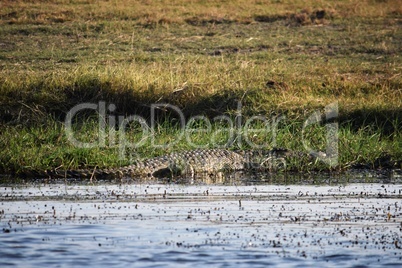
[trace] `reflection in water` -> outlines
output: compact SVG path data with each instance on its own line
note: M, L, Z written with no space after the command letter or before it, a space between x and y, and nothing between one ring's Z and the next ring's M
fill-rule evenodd
M312 178L300 177L297 185L288 183L279 176L275 184L262 183L263 179L258 180L237 178L211 178L213 185L201 178L186 181L191 184L144 182L128 182L117 184L113 182L73 182L49 184L37 182L17 185L3 184L0 193L0 266L18 265L26 267L33 266L128 266L237 266L242 267L271 265L292 267L331 266L382 266L402 264L402 184L385 184L382 177L375 178L379 183L335 183L334 176L325 178L313 178L314 185L305 185Z
M121 179L101 180L81 180L76 178L54 179L31 179L25 180L21 178L17 178L6 176L0 176L0 185L13 185L47 183L78 183L82 184L89 183L126 183L169 184L173 183L187 185L201 184L222 185L263 185L270 184L289 185L296 184L311 185L334 184L357 183L402 183L402 170L394 169L377 170L351 169L351 170L339 172L335 171L305 172L257 172L246 172L240 171L209 174L197 174L196 177L188 176L168 178L135 178L125 177Z

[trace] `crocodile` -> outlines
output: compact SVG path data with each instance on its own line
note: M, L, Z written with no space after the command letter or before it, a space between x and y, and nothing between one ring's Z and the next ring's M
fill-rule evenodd
M158 178L178 176L194 176L201 173L210 175L223 172L244 171L266 170L270 171L286 167L286 159L290 157L299 157L310 156L307 154L293 151L281 148L275 148L271 150L242 150L214 149L199 149L172 153L140 161L135 162L131 165L107 169L87 169L65 170L58 169L46 170L45 174L51 178L96 178L151 177Z

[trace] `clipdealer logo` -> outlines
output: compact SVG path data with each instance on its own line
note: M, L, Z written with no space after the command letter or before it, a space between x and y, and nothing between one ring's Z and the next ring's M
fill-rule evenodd
M225 148L235 145L240 148L244 145L252 149L262 149L277 147L277 136L280 123L284 124L286 117L282 115L269 118L259 115L250 117L245 120L242 115L242 104L238 102L235 118L224 115L217 116L211 119L202 115L193 116L186 121L184 114L178 107L170 104L151 104L150 109L150 117L148 121L139 115L119 116L113 115L117 107L113 104L107 105L103 100L97 103L84 103L74 106L67 114L65 120L65 131L68 141L76 147L81 148L88 148L117 146L119 150L119 158L124 161L127 149L135 149L145 145L157 148L168 148L184 140L192 148L205 148L209 146L216 148ZM338 124L335 120L338 116L338 102L333 102L325 107L324 112L316 111L309 116L304 122L300 137L302 143L306 152L332 167L338 166ZM91 142L79 140L73 126L74 117L79 113L87 110L95 111L98 117L98 132L97 139ZM156 119L156 113L159 109L176 114L180 125L180 130L175 138L167 143L158 143L157 136L159 126ZM324 122L330 122L325 124L326 132L326 148L325 152L310 147L306 131L309 127L322 124ZM136 124L140 130L140 138L133 142L125 132L130 124ZM255 136L259 133L266 133L270 135L270 142L256 143L249 138L254 132ZM192 139L193 133L205 133L209 138L209 142L205 144L195 143ZM225 145L218 141L218 137L222 132L226 134L227 139ZM220 127L213 130L213 123L219 123ZM259 123L259 128L255 127L255 122ZM204 127L192 127L198 124Z

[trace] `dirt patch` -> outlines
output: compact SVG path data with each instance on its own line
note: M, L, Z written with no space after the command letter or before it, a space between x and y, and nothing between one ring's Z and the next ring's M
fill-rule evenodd
M299 12L295 13L288 13L281 15L276 14L274 15L257 15L253 18L256 22L271 23L278 21L285 21L287 25L294 26L300 26L316 24L328 24L333 17L335 12L332 10L318 9L313 11L309 9L304 9Z
M235 23L236 21L228 19L221 17L216 17L206 18L196 17L197 16L185 19L185 22L188 24L195 26L204 26L210 24L222 24Z

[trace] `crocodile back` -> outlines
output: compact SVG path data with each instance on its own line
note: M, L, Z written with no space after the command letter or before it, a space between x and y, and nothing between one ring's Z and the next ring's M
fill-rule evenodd
M187 173L191 173L191 174L203 172L204 173L212 173L225 170L240 170L244 168L244 157L236 152L224 149L199 149L173 153L141 161L125 167L119 168L115 171L120 172L124 175L137 176L143 176L143 175L159 177L166 173L180 174Z

